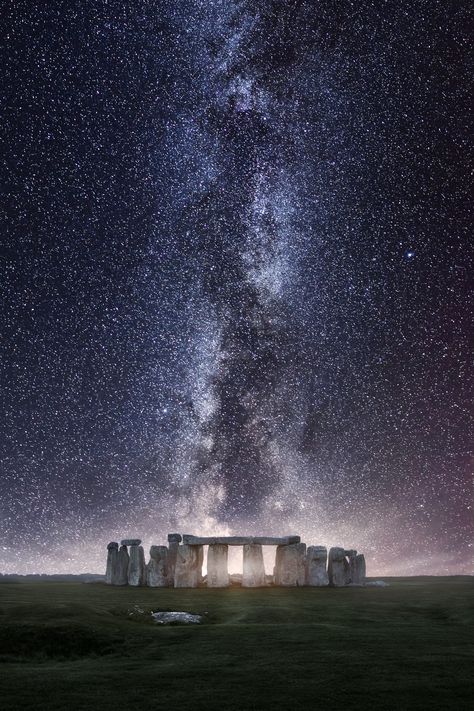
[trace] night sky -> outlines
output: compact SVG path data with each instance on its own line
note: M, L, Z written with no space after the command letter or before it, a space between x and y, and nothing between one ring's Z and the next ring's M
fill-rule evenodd
M53 1L18 0L6 3L2 19L2 107L0 521L0 572L103 572L108 541L140 536L146 546L163 543L169 531L203 534L300 534L307 544L343 545L366 553L369 574L472 573L473 494L469 455L471 429L470 280L472 269L470 182L473 166L470 123L472 4L461 0L215 0Z

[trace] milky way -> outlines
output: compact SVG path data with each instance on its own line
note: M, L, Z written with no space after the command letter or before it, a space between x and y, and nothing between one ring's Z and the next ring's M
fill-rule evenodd
M469 278L472 270L470 184L473 163L469 148L469 3L419 0L415 2L236 0L110 3L87 0L75 3L17 2L6 19L3 165L2 296L1 570L8 571L102 571L106 542L139 535L146 545L162 542L170 530L193 533L300 534L308 544L342 545L365 551L370 572L399 574L472 572L472 478L469 468L470 421Z

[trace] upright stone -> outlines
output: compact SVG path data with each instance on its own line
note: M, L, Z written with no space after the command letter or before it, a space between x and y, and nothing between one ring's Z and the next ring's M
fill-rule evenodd
M118 564L118 542L110 542L107 546L107 552L106 575L106 583L110 585L115 584L115 580L117 576Z
M192 546L185 544L178 546L174 575L174 587L179 588L194 588L198 586L201 581L202 575L202 567L203 553L202 546Z
M248 544L243 546L243 568L242 587L260 587L266 585L262 546L261 544Z
M147 565L147 585L151 587L168 587L169 582L167 566L168 554L168 548L165 546L152 545L150 549L150 559Z
M328 575L326 567L327 561L327 549L323 546L309 546L307 550L306 561L306 584L309 586L327 586L329 583Z
M355 583L355 577L356 573L355 568L355 562L357 551L352 549L350 550L346 550L344 551L346 559L348 559L345 564L346 580L346 584Z
M168 536L168 544L169 542L168 551L168 582L169 586L174 587L174 580L175 568L177 556L179 545L182 539L181 535L177 533L169 533Z
M364 585L366 578L366 567L365 556L362 554L356 554L354 562L354 576L352 582L357 585Z
M144 551L142 546L138 545L130 545L130 556L128 568L128 584L132 586L138 586L146 584L146 571Z
M305 562L306 546L303 542L289 545L281 545L277 547L274 574L274 584L278 586L294 587L299 586L304 586L305 582Z
M335 587L344 586L346 583L346 569L347 561L344 554L345 552L343 548L339 547L334 547L329 550L328 567L328 572L329 584Z
M210 545L208 549L207 568L207 583L208 587L226 587L229 585L228 562L228 545L216 544L214 545Z
M129 557L126 544L121 546L118 552L118 567L117 578L115 584L119 586L124 586L128 584L128 577Z

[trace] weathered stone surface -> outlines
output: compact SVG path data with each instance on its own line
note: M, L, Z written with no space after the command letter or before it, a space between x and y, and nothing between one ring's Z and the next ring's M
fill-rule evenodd
M128 578L129 556L126 545L122 545L118 552L118 560L117 577L115 585L123 586L128 584Z
M141 539L125 539L121 540L121 545L130 546L136 545L137 546L141 544Z
M178 588L185 587L193 588L198 586L201 581L202 575L202 568L203 552L202 547L184 544L178 546L174 574L174 587Z
M170 541L168 548L168 559L167 563L168 573L168 582L169 586L174 587L174 580L175 568L177 556L179 545L179 541Z
M107 547L106 579L106 584L115 584L115 580L117 576L118 568L118 542L110 542Z
M355 557L353 567L353 574L352 583L358 585L364 585L366 580L366 567L365 556L362 554L357 554Z
M277 546L274 574L274 584L278 586L304 586L306 577L305 572L305 560L306 546L303 542L294 544Z
M327 549L323 546L309 546L307 550L306 559L306 584L309 586L327 586L329 583L328 575L326 567L327 563Z
M288 545L300 542L300 536L272 537L233 536L201 537L188 534L183 534L183 543L187 545L223 545L240 546L253 544L264 545Z
M128 584L132 586L138 586L146 584L146 570L144 552L143 547L138 545L130 545L130 556L128 570Z
M329 550L328 565L328 572L329 584L336 587L346 585L346 569L347 561L344 555L344 549L340 547L334 547Z
M181 534L177 533L169 533L167 537L168 542L170 543L172 542L179 543L182 541L182 537Z
M228 562L228 546L220 544L209 545L207 563L207 583L208 587L226 587L229 585Z
M265 575L262 546L259 544L246 544L243 548L243 568L242 587L259 587L265 585Z
M252 537L252 543L263 545L282 546L288 545L297 544L301 542L300 536L293 535L295 536L273 537Z
M159 546L153 545L150 549L150 559L147 565L147 585L151 587L169 587L169 582L167 566L168 554L168 548L165 546Z
M345 563L346 584L350 584L354 582L355 570L355 562L357 551L353 549L345 550L344 553L348 562Z

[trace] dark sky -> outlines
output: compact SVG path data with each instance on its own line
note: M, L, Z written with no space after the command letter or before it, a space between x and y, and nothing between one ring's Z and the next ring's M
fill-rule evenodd
M1 390L0 571L102 571L106 543L133 534L146 544L161 543L169 530L194 533L300 534L308 544L344 545L367 553L369 573L472 573L472 477L469 467L471 382L469 337L472 213L469 193L473 165L470 124L472 3L446 0L283 0L54 1L15 0L3 9L2 75Z

